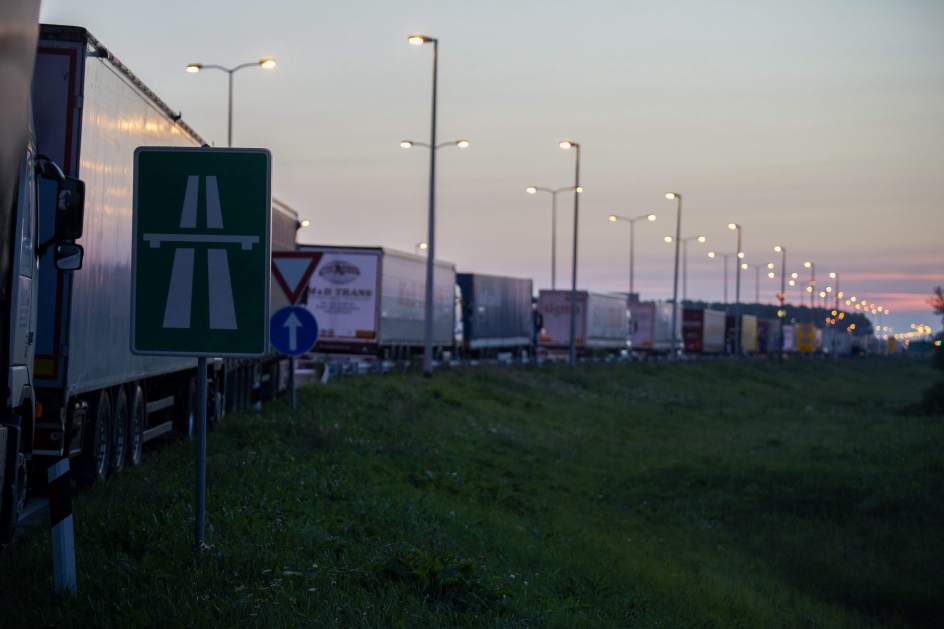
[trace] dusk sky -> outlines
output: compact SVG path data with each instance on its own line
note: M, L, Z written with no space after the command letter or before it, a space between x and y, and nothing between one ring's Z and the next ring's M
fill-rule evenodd
M440 139L469 138L472 147L439 152L438 256L465 270L533 277L538 288L549 286L550 197L525 194L528 184L559 188L573 183L573 153L560 150L557 141L570 137L583 145L579 286L598 291L627 290L627 225L608 223L607 214L657 213L657 222L637 225L636 284L644 299L671 297L672 250L662 237L674 232L674 204L662 195L669 189L684 194L683 235L705 234L709 243L689 245L689 297L721 300L722 264L705 256L709 249L734 252L735 238L726 223L743 223L747 262L778 261L773 244L787 245L789 272L812 258L820 276L839 270L844 290L888 307L897 332L916 322L940 326L925 302L934 286L944 282L944 1L752 1L748 2L525 1L431 2L178 2L44 0L41 21L85 26L205 138L222 147L226 141L226 77L222 72L184 73L187 62L233 65L271 55L280 63L272 72L253 67L236 74L234 145L268 147L273 152L273 192L313 222L301 238L321 244L382 245L409 251L425 237L428 156L424 149L401 150L401 138L428 141L431 49L408 46L405 36L415 31L440 38ZM569 284L572 199L560 196L558 282ZM742 299L754 300L754 271L742 277ZM761 301L771 301L779 284L762 276Z

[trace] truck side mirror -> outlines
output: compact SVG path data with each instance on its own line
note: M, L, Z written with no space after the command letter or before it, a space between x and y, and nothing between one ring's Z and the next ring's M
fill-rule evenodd
M82 180L72 177L65 177L59 182L56 215L55 232L55 240L59 241L70 240L75 240L81 237L83 232L85 189L85 185ZM57 267L58 265L58 249L57 251ZM81 257L79 267L81 266Z
M82 246L74 243L63 243L57 245L55 252L55 264L57 269L63 271L75 271L81 269L84 256L84 250Z

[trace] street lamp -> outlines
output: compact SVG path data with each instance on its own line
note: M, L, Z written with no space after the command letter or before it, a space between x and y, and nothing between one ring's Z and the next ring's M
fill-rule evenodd
M420 251L426 251L428 248L428 244L426 241L422 241L415 244L414 249L414 253L418 255Z
M629 224L629 233L630 237L629 242L629 290L628 299L631 299L634 292L634 230L636 222L644 219L649 222L653 222L657 219L655 214L649 213L630 218L621 215L611 214L608 216L608 220L613 223L621 221Z
M556 242L557 204L557 195L562 192L575 190L573 186L569 186L557 188L548 188L536 186L530 186L526 188L526 192L533 195L539 192L545 192L551 195L552 199L552 217L551 240L551 286L552 290L556 290L556 251L557 247ZM581 188L578 192L582 192Z
M735 342L734 347L736 355L741 353L741 316L738 308L736 308L735 317ZM736 231L737 237L737 245L736 250L738 261L744 257L742 246L742 226L733 222L728 224L728 230ZM741 266L736 263L735 276L736 274L735 299L736 307L740 302L740 276Z
M428 376L432 375L433 351L433 320L435 241L436 160L438 149L450 145L463 149L469 146L468 140L463 139L437 144L438 68L438 39L426 35L412 34L408 36L408 43L417 47L432 43L432 85L430 142L425 144L409 140L402 141L400 147L407 149L417 146L424 146L430 149L427 252L425 298L424 337L424 355L423 364L424 374Z
M668 200L677 200L677 214L675 240L674 269L673 278L672 324L671 339L671 352L674 357L677 351L677 344L678 298L679 253L680 249L682 205L682 195L675 192L667 192L664 197Z
M755 303L760 304L759 294L760 280L760 265L743 262L740 265L741 269L746 271L751 268L753 268L755 272Z
M786 310L785 306L786 300L786 287L785 283L786 277L786 258L787 252L786 247L779 245L775 245L774 251L781 254L781 268L780 272L781 284L781 288L779 296L780 307L778 313L780 340L780 346L778 354L779 361L782 363L784 354L783 323L786 316ZM796 277L797 273L793 273L791 277ZM791 286L795 279L790 279Z
M227 147L232 147L233 96L233 75L240 70L251 67L260 67L267 70L275 69L277 62L273 57L265 57L256 61L240 64L231 68L214 64L210 64L192 63L187 65L185 69L187 73L196 74L202 71L211 69L226 72L228 76L228 110Z
M804 262L804 267L811 270L811 278L807 290L810 294L810 304L811 308L815 308L815 288L816 284L815 273L815 263L808 260Z
M704 243L708 240L705 236L702 235L692 236L681 238L682 252L682 303L684 304L687 299L687 246L690 241L696 241L700 243ZM674 239L670 236L664 236L664 242L671 244Z
M724 262L723 269L723 278L724 282L723 297L723 303L728 304L728 263L730 258L736 258L736 253L721 253L713 251L709 251L707 255L712 259L719 257L723 258Z
M575 179L573 187L576 193L572 196L574 200L572 270L572 279L570 313L570 344L569 361L571 366L577 366L576 328L577 289L578 241L579 206L580 190L580 167L581 145L570 140L563 140L559 142L559 147L564 150L575 149Z

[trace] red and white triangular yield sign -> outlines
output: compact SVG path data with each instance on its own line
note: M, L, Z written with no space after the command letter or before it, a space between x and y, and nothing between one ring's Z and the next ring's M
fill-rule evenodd
M310 278L322 256L322 252L304 252L282 251L271 253L273 275L291 304L295 304L304 292Z

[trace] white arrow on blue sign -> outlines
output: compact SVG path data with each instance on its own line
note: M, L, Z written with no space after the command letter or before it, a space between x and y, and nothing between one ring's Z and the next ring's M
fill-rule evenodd
M299 306L288 306L278 310L270 319L270 341L273 347L281 353L290 356L298 356L307 352L314 346L318 336L318 325L316 319L306 308Z

